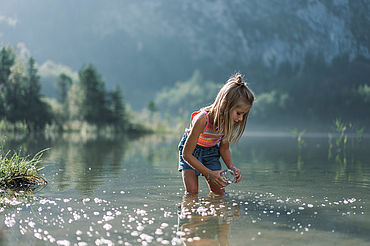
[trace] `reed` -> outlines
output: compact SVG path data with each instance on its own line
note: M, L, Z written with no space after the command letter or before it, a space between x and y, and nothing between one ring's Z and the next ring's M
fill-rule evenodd
M298 153L297 162L297 170L300 171L301 171L303 163L302 159L301 150L302 152L302 147L304 143L304 140L302 138L304 134L306 131L305 129L300 131L296 128L292 130L291 133L295 135L297 142Z
M42 157L47 148L35 154L33 158L29 158L29 156L22 157L19 153L13 153L12 155L10 150L4 155L0 155L0 187L15 188L28 187L33 185L46 184L47 182L44 178L39 175L39 171L43 168L38 168L37 165L42 161Z

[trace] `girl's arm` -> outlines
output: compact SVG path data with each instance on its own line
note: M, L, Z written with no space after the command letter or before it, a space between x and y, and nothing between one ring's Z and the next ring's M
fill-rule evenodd
M195 121L186 141L184 145L183 152L183 158L188 164L201 173L207 178L207 180L213 183L219 187L224 187L226 182L222 179L220 175L221 171L212 171L206 167L196 158L192 154L195 148L198 141L200 135L203 131L206 126L207 121L205 113L201 112L194 120Z
M221 140L220 145L220 154L224 162L228 168L233 170L235 172L236 182L237 184L241 179L242 177L239 169L234 166L232 159L231 153L229 147L229 143L230 142Z

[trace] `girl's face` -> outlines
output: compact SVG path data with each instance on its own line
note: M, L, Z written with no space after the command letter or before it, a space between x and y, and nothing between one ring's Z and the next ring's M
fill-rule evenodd
M251 107L251 105L250 105L243 104L239 106L232 110L231 115L232 119L234 124L236 124L242 121L249 111Z

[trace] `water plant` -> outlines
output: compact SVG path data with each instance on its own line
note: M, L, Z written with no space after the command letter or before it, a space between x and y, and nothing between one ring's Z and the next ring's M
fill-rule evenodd
M345 134L345 132L347 129L347 123L344 122L339 119L336 119L335 123L336 127L336 131L338 135L336 139L336 145L339 152L341 151L341 146L343 149L343 151L346 147L346 146L348 138L347 134Z
M302 163L303 165L301 153L302 147L304 143L304 140L302 138L306 130L305 129L300 131L296 128L291 131L296 137L297 141L298 152L297 165L297 169L300 171L302 168Z
M362 140L364 133L364 128L356 129L353 124L352 122L346 123L348 122L345 122L340 119L336 119L335 122L336 137L335 141L337 150L337 152L345 152L347 146L348 138L348 134L353 135L356 133L357 143L360 144ZM354 145L354 137L352 137L352 145L351 147L355 146ZM329 138L333 138L331 134L329 134ZM329 139L330 141L331 143L331 139Z
M293 135L294 134L296 136L297 140L297 144L299 149L301 149L301 148L304 143L303 139L302 138L302 137L304 134L306 130L305 129L300 131L296 128L291 131Z
M42 156L47 149L41 151L34 155L34 157L30 159L29 156L22 157L20 153L13 153L12 155L10 150L4 155L0 155L0 187L13 188L29 187L33 185L46 184L47 182L44 178L39 175L39 171L43 168L38 168L37 166L41 161Z

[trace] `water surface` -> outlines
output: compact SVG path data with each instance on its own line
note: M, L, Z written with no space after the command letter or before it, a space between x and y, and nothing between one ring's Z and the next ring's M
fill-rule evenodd
M349 139L346 145L337 147L333 139L330 146L328 135L303 136L303 143L299 146L295 137L288 134L251 134L231 148L235 165L241 169L243 178L241 183L228 185L225 198L210 194L204 180L200 182L199 196L185 196L180 174L177 170L177 148L178 136L151 136L133 140L126 137L109 138L70 136L42 138L38 137L14 138L8 137L5 148L20 149L27 153L35 153L47 147L51 147L44 159L42 172L50 184L33 192L10 193L1 190L0 227L0 245L101 245L228 245L315 245L370 245L370 215L369 211L370 193L370 157L369 153L370 139L364 138L360 143L356 137Z

